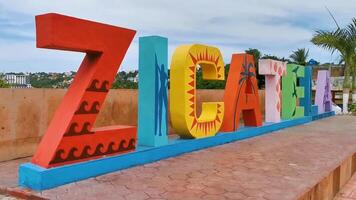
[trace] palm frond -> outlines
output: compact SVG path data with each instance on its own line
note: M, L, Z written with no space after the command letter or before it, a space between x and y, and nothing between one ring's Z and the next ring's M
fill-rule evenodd
M306 48L302 48L300 49L299 49L295 51L293 51L293 52L290 56L290 57L293 61L294 62L299 63L297 64L305 65L307 59L309 55L309 50L304 49Z
M332 52L333 53L337 50L341 54L345 54L347 50L348 42L348 36L344 29L340 29L339 28L334 31L326 31L322 30L316 31L316 33L311 40L312 43L323 48Z

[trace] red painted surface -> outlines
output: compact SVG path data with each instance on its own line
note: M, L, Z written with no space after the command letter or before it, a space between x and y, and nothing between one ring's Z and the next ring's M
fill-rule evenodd
M239 126L239 122L241 113L242 113L245 126L262 126L262 118L260 105L259 100L257 81L256 76L256 72L254 64L254 60L252 55L244 54L233 54L232 57L228 78L225 89L224 97L224 101L225 109L224 118L222 126L221 131L225 132L229 132L237 130Z
M93 128L93 124L109 90L129 46L132 41L136 31L113 26L56 14L51 13L43 15L36 16L36 25L37 47L43 48L82 52L87 53L76 75L74 80L59 106L32 160L33 163L46 168L98 158L108 155L112 155L134 150L136 141L136 127L122 126L115 126L99 128Z

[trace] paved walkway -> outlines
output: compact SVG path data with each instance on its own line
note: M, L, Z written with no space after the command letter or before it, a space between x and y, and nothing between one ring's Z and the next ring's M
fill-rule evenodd
M141 166L136 167L60 187L35 194L44 198L57 199L115 199L119 200L160 199L167 199L171 200L180 199L202 199L206 200L217 199L221 200L228 199L269 200L285 200L294 199L306 192L346 158L356 152L356 117L346 116L338 116L317 121L300 126L286 129L262 136L215 147L190 153L180 156ZM16 187L17 177L17 165L29 159L24 159L0 163L0 188L11 188Z
M11 197L3 195L0 195L0 200L16 200L16 198Z

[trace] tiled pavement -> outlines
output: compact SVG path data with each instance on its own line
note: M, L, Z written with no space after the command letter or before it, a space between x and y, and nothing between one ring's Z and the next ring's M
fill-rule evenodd
M345 184L339 193L338 193L334 199L335 200L356 200L356 173L349 181L346 185Z
M16 200L16 198L3 195L0 195L0 200Z
M283 130L270 134L199 151L141 166L67 185L35 194L49 199L121 199L132 200L147 199L151 200L156 199L202 199L206 200L215 199L281 200L294 199L306 192L346 158L356 152L356 117L346 116L339 116L321 120L308 124ZM5 187L10 188L16 187L17 165L29 159L0 163L0 189Z

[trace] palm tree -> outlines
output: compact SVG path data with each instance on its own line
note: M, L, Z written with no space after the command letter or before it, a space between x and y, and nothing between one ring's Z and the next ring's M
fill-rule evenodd
M293 60L292 61L300 65L305 65L307 61L306 61L308 57L309 53L309 50L306 50L305 48L301 48L294 51L293 52L289 57Z
M344 75L343 90L343 111L344 113L348 112L347 106L349 97L350 87L351 89L350 80L350 73L354 71L354 62L353 62L355 55L355 45L356 43L352 41L351 32L346 29L337 28L335 31L326 31L320 30L316 32L311 41L314 44L330 51L333 53L336 51L338 51L345 63Z
M351 87L352 85L352 102L355 103L356 103L356 18L353 18L351 23L346 28L349 39L350 37L351 46L353 46L353 53L351 57L352 65L351 70L352 82Z

